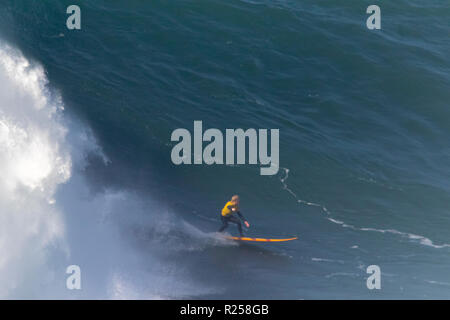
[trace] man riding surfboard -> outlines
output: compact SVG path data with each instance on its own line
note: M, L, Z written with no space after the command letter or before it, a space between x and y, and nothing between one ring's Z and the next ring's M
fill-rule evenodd
M227 202L221 212L221 217L222 225L218 232L223 232L227 228L229 223L233 223L237 224L240 235L242 237L244 236L242 230L241 219L248 229L250 225L239 210L239 195L234 195L231 200ZM238 217L234 216L235 213Z

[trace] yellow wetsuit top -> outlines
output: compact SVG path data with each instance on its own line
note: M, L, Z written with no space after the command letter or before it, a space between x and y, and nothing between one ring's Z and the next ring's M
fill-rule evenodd
M233 213L233 211L229 208L227 207L231 206L234 207L238 212L238 207L235 202L231 201L228 201L225 205L223 209L222 210L222 216L227 216Z

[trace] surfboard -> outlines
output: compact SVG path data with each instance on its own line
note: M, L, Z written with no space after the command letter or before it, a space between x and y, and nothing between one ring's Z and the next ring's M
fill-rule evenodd
M295 237L280 239L272 239L260 238L242 237L226 236L225 238L227 239L239 241L261 242L282 242L286 241L297 240L298 238L299 237Z

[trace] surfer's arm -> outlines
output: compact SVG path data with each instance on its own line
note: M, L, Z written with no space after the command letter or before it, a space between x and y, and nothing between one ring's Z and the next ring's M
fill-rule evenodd
M241 220L243 221L247 228L250 226L248 222L245 218L240 211L236 211L236 213Z

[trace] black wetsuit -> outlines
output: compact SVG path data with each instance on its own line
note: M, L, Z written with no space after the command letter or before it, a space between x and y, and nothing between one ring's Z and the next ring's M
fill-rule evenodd
M236 212L235 212L239 217L238 219L234 214L230 214L226 216L221 215L222 225L220 229L219 228L219 232L223 232L228 226L229 222L237 224L240 235L241 237L245 236L243 234L241 220L245 221L245 219L243 215L238 211Z

